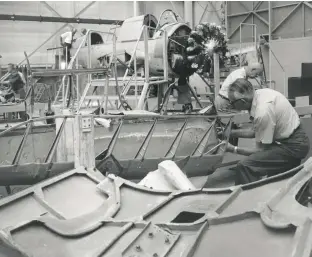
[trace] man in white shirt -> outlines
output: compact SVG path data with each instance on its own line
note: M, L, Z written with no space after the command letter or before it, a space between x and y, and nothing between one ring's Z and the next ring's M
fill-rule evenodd
M291 105L284 95L274 90L268 88L255 90L249 81L245 79L238 79L228 87L228 96L233 109L240 110L248 110L253 124L253 128L232 130L231 136L239 138L255 138L256 142L256 149L239 147L228 144L227 151L248 156L247 158L239 162L236 167L232 168L237 174L237 179L236 184L244 184L259 180L264 176L271 176L285 172L299 165L306 156L309 151L310 146L309 139L300 124L300 119L296 111Z
M74 30L63 33L60 37L60 42L63 47L63 55L65 59L67 56L67 60L65 61L69 62L70 60L70 48L71 48L74 36L77 31L76 29L72 29Z
M263 68L261 64L259 63L252 63L247 66L238 69L230 73L223 83L220 89L219 94L216 98L215 100L215 104L217 111L224 109L228 109L231 108L228 97L228 89L231 84L237 79L243 79L254 78L258 76L263 72Z

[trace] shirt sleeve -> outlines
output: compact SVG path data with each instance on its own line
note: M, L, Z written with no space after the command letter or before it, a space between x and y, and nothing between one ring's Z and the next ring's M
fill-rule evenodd
M254 124L255 136L256 142L264 144L272 144L274 139L274 134L276 123L274 112L272 104L266 104L268 105L261 106L262 111L259 111L254 120Z

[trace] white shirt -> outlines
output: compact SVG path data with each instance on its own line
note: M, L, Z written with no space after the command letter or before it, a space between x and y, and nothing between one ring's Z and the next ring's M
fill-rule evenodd
M72 42L73 37L73 33L71 31L67 31L69 32L66 32L61 35L62 41L64 43L66 43L71 44Z
M246 78L246 72L244 67L242 67L230 73L225 80L222 85L220 89L219 94L227 98L228 98L228 89L231 84L237 79L242 79Z
M254 96L250 113L251 117L253 117L253 120L255 132L255 137L256 141L265 144L270 144L275 141L288 138L300 124L300 119L295 109L291 105L284 95L277 91L267 88L263 89L256 90Z

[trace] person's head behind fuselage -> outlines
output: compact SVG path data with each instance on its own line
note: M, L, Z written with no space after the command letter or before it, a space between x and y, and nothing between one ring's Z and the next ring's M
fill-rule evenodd
M254 89L251 83L246 79L236 79L229 87L228 92L228 96L233 109L240 110L248 110L248 112L251 108L252 103L254 95Z
M81 34L84 35L86 35L87 31L85 28L82 28L81 30Z
M72 35L74 36L76 34L77 30L78 29L74 28L72 30Z
M11 63L9 63L8 66L8 72L10 73L16 70L15 66L16 67L17 66Z
M260 75L263 71L263 66L259 63L252 63L250 64L245 68L246 72L247 78L254 78Z

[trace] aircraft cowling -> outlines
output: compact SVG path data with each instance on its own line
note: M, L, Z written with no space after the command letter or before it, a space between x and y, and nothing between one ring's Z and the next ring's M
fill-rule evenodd
M161 30L156 31L152 38L148 40L148 52L150 76L162 76L164 71L163 66L163 45L164 41L162 36L163 30L166 30L168 38L167 43L167 50L168 70L169 77L173 77L188 76L195 72L187 68L187 59L186 50L187 40L191 31L190 27L183 23L173 23L171 24L167 24L161 27ZM91 45L91 66L96 67L100 65L107 65L109 62L113 47L111 43L106 44ZM117 57L123 62L128 64L132 54L136 41L126 41L120 42L117 38L116 49ZM144 67L145 54L144 41L142 40L138 43L136 55L137 63L137 67ZM88 67L88 50L86 46L83 46L79 54L79 64L83 67ZM79 40L72 49L72 54L73 56L79 45ZM118 69L124 69L123 65ZM133 67L133 62L129 65Z
M168 72L170 77L190 76L194 71L190 70L188 67L186 51L187 42L191 29L188 25L181 23L176 23L163 26L161 29L166 31L168 36L167 45L167 52L168 68ZM150 59L150 69L152 73L157 73L157 75L163 74L163 42L164 44L162 33L164 33L160 30L154 34L153 40L155 40L155 44L153 54Z

